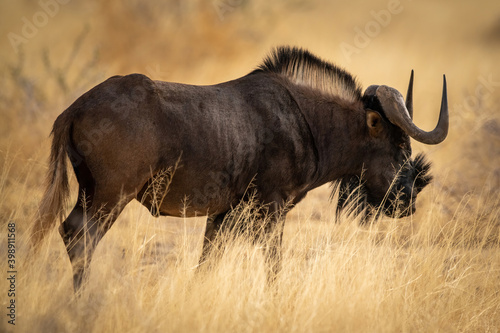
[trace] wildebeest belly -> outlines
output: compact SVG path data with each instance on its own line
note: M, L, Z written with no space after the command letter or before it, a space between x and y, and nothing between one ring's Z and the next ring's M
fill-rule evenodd
M182 166L178 166L177 171L172 167L159 172L155 177L151 178L139 193L137 199L150 210L154 216L163 215L182 217L192 217L219 214L227 211L233 207L242 199L245 189L237 190L234 185L229 174L223 171L211 171L204 173L191 172L188 170L182 170Z

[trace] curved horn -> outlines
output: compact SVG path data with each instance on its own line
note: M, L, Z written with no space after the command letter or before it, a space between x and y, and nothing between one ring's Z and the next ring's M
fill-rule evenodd
M413 120L413 84L414 72L412 69L411 73L410 80L406 97L406 102L405 104L411 119Z
M407 134L414 139L425 144L436 144L440 143L446 138L448 131L449 120L447 98L446 78L443 75L443 88L440 114L438 123L434 130L427 132L417 127L413 122L411 118L411 114L405 105L402 95L395 89L387 86L381 86L377 88L376 94L380 101L386 115L390 122L399 127ZM410 79L410 88L412 85L412 79Z
M376 96L377 88L378 90L379 85L371 85L365 90L364 95L365 96Z

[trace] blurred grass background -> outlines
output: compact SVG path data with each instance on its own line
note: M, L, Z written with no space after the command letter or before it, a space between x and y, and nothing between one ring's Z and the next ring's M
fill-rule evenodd
M400 318L394 314L384 319L389 331L430 329L449 331L499 329L499 287L491 276L498 276L500 248L499 196L500 176L500 6L497 1L357 1L293 0L289 1L237 0L141 1L137 0L79 1L25 1L0 1L0 195L0 218L3 236L7 221L17 221L21 257L28 244L27 229L42 194L50 142L48 137L54 119L80 95L109 76L139 72L155 79L195 84L212 84L243 76L257 66L272 47L284 44L300 46L343 67L356 76L364 88L372 84L385 84L396 88L405 94L411 69L415 70L414 104L416 125L431 130L437 121L442 85L442 73L447 75L451 125L448 139L439 146L425 146L414 142L414 151L426 151L434 165L435 182L418 197L416 216L400 221L385 219L372 229L360 229L346 217L344 224L332 225L334 209L328 203L328 189L324 187L314 191L289 214L285 240L285 248L298 247L299 257L289 256L289 273L299 274L291 264L303 265L323 240L328 246L322 257L312 256L325 264L327 273L334 273L335 263L327 264L330 244L344 244L346 248L333 253L339 266L349 264L340 254L359 252L375 258L371 267L369 261L358 260L351 270L343 270L347 278L359 276L370 279L366 274L379 266L400 272L398 283L407 284L423 274L421 298L405 300L408 313L420 307L415 316ZM170 303L159 306L161 300L150 295L162 295L171 302L180 297L186 298L178 303L185 307L197 299L181 281L186 275L172 273L180 266L159 269L165 261L177 263L180 257L186 260L181 266L187 269L196 263L204 220L153 219L137 204L130 204L99 248L93 273L119 284L125 278L131 291L129 297L139 297L144 303L179 315L180 310ZM38 274L49 285L37 284L27 277L21 281L21 288L31 293L19 315L30 328L41 327L65 331L85 321L79 312L92 306L83 302L74 305L69 297L70 275L62 243L54 234L52 251L47 248L45 261L36 262L25 256L25 271ZM293 321L284 325L274 322L265 329L302 330L322 328L299 313L299 309L324 310L338 323L342 321L343 311L332 312L324 307L341 306L353 296L337 290L337 298L315 307L309 302L307 293L295 289L301 283L324 285L328 281L315 261L318 270L297 280L284 281L278 294L295 303L296 312L258 288L260 279L253 281L250 297L256 297L264 306L252 302L253 307ZM430 272L450 268L463 278L468 272L481 271L489 277L487 286L477 279L462 287L471 298L455 298L456 303L441 307L428 302L444 296L438 292L450 281L439 282ZM394 294L379 290L361 302L369 286L359 285L362 291L346 310L350 314L365 310L368 319L375 314L401 310L401 301L389 302L375 312L369 308L378 295L392 301ZM141 280L127 279L129 272L142 271L145 253L161 261L154 268L174 281L154 284L154 288L143 287ZM95 281L84 298L90 302L99 293L106 296L95 307L102 309L105 302L119 302L126 288L104 286ZM347 316L340 327L367 330L370 323ZM231 276L226 288L235 287L247 268L232 273L233 266L219 272ZM101 321L102 326L86 324L90 331L118 329L114 321ZM393 260L388 267L379 249L368 245L383 244ZM187 313L202 318L208 304L200 303ZM229 299L228 290L214 288L214 300ZM490 296L487 307L471 296L479 291ZM199 330L204 326L188 326L181 315L176 322L176 331L190 327ZM216 283L216 275L192 288L209 297L199 289ZM409 258L406 264L415 275L400 270L401 252ZM140 319L131 315L128 325L141 332ZM216 331L226 322L213 320L205 328ZM321 296L325 289L316 288L309 295ZM433 310L441 321L421 323L432 318ZM52 293L54 300L43 306L43 299ZM151 315L156 327L164 327L160 319ZM51 313L50 306L58 308L59 321ZM222 308L232 309L237 303L228 301ZM108 307L111 316L124 309ZM53 277L65 281L56 288ZM372 276L373 281L382 282L386 277ZM335 280L338 288L348 282ZM434 246L446 249L436 254ZM137 296L145 291L151 298ZM241 329L236 320L231 328ZM435 282L436 289L426 289ZM436 261L427 258L435 253Z

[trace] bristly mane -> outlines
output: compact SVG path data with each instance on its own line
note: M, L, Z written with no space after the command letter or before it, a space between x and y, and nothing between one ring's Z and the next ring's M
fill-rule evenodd
M322 60L308 51L300 48L294 47L282 46L274 49L271 53L257 69L255 72L262 71L276 73L283 75L293 82L299 85L306 85L327 95L335 96L351 102L360 101L362 96L361 88L351 74L333 64Z

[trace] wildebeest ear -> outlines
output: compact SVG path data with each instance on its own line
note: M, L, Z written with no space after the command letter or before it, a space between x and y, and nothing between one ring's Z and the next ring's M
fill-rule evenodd
M382 118L380 114L378 112L371 110L367 110L366 115L367 127L368 125L369 132L372 137L379 137L383 130Z

